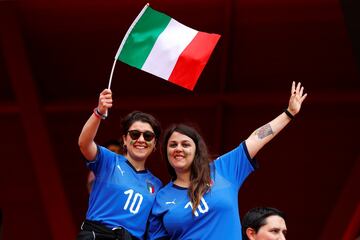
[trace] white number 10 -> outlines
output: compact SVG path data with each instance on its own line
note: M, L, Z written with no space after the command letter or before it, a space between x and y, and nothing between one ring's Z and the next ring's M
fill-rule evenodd
M199 212L203 214L209 211L209 208L204 198L201 198L201 202L200 204L199 204L197 208L199 211ZM193 206L192 208L192 203L190 202L188 202L185 206L184 208L186 208L190 207L192 210ZM195 209L194 214L197 218L199 215L199 214ZM201 204L202 203L204 207L204 209L201 205Z
M135 193L135 196L134 194L134 190L130 189L124 192L128 197L123 209L125 210L129 209L128 208L131 201L131 207L130 205L129 211L134 214L138 213L139 210L142 202L143 200L143 196L139 193ZM135 206L136 203L136 208Z

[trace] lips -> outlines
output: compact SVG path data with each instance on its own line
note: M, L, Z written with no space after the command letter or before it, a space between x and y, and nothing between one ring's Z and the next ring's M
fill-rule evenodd
M140 150L145 149L148 147L145 145L140 145L134 144L133 147Z
M174 159L177 160L181 160L185 158L184 155L174 155Z

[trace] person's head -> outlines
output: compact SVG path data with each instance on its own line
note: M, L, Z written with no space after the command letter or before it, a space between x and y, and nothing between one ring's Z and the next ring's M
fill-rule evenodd
M249 210L244 216L242 222L242 230L243 240L285 240L287 231L285 220L285 214L279 210L274 208L268 207L259 207Z
M189 197L192 203L193 209L197 207L203 194L208 190L211 182L210 173L210 167L209 165L210 161L207 147L203 139L195 129L189 126L182 124L175 124L168 128L164 134L162 145L162 154L164 159L165 157L167 164L169 173L174 181L179 174L190 173L190 185L188 191Z
M155 150L156 144L160 138L161 130L160 124L152 115L138 111L134 111L127 115L121 122L122 137L123 151L126 156L132 160L137 161L145 161L150 154Z

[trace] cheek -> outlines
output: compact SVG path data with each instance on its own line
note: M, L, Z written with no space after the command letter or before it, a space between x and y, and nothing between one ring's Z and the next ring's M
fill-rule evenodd
M146 143L148 147L152 147L154 145L152 141L146 141Z
M170 158L172 154L172 153L171 149L167 149L167 158L170 159Z
M185 157L186 157L191 155L192 153L190 149L185 149L183 150Z
M167 151L167 159L170 163L172 161L170 161L172 158L173 153L174 155L174 150L168 148Z
M276 236L275 237L272 233L264 231L259 231L257 235L257 238L255 239L264 240L273 240L277 239Z
M130 145L133 145L135 142L135 140L130 140Z

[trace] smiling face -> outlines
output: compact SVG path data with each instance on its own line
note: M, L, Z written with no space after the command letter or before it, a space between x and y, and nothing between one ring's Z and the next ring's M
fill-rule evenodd
M170 165L174 168L177 173L189 172L192 162L193 162L196 150L196 146L193 140L188 136L175 131L171 135L167 143L167 155Z
M154 138L150 141L146 141L142 133L138 139L133 139L131 138L129 133L128 133L122 137L127 150L126 155L126 156L130 161L134 160L135 161L145 162L149 155L154 151L155 143L155 138ZM139 121L136 121L130 126L128 131L134 130L138 130L138 131L143 133L147 131L154 132L150 124L148 123L143 122Z
M287 229L286 226L285 221L282 217L275 215L266 218L266 224L264 225L259 228L258 233L253 230L249 228L247 230L247 234L250 240L285 240L286 238Z

